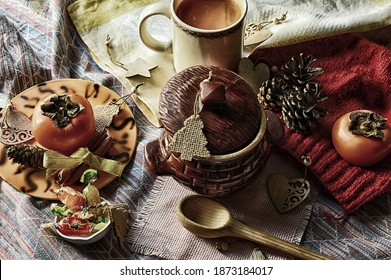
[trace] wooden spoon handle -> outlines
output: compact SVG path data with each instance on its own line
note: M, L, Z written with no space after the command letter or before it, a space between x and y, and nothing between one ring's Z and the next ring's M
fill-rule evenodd
M318 253L303 246L288 242L279 238L263 233L246 225L239 223L235 223L232 229L236 236L252 241L265 246L288 254L301 259L308 260L332 260L332 258L323 254Z

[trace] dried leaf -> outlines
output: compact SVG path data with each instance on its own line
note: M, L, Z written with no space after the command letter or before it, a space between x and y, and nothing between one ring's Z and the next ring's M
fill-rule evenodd
M250 255L250 260L266 260L266 258L264 254L263 253L260 248L256 247L252 252L251 257Z
M128 232L127 223L127 219L129 214L128 210L123 207L118 206L116 207L111 207L110 212L112 222L113 220L114 227L114 231L118 241L121 246L125 243L125 238Z
M227 251L229 248L229 244L226 242L215 242L216 249L219 251Z

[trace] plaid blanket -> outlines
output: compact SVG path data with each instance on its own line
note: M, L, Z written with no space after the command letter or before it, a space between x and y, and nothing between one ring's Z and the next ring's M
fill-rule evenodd
M38 83L54 79L69 78L81 78L105 85L120 95L127 93L122 84L112 75L105 72L95 63L83 42L78 35L66 12L66 6L75 1L65 0L38 0L34 1L0 0L0 100L2 108L9 98ZM2 182L0 190L0 259L132 259L155 258L151 256L143 256L133 253L127 243L122 247L118 244L112 230L102 241L86 246L75 246L66 242L51 232L40 228L41 224L51 221L50 202L33 198L17 191L6 182ZM386 195L367 205L342 222L326 217L325 213L338 216L343 210L337 202L321 189L306 231L302 244L340 259L391 259L391 242L389 234L391 226L391 195ZM114 181L102 190L102 196L115 203L127 203L133 210L129 217L128 223L129 227L134 223L140 210L149 197L155 178L144 164L143 150L146 143L158 137L161 131L150 124L130 99L129 105L133 112L139 129L137 149L133 159L124 172L123 176Z

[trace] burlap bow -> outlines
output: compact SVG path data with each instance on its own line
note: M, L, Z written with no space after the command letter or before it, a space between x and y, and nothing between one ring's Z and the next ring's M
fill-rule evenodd
M43 165L46 169L46 177L49 177L53 174L59 170L73 168L83 164L87 165L90 168L103 171L110 174L118 177L121 176L123 170L125 166L123 163L113 160L99 157L95 155L86 148L80 148L69 157L54 151L49 150L44 153Z

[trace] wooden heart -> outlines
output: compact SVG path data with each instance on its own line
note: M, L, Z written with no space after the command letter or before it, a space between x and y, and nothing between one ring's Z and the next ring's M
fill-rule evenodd
M310 185L308 181L301 178L296 178L289 181L285 176L279 175L271 175L268 179L267 187L270 197L280 213L284 213L294 208L304 201L308 195L310 191Z
M264 82L270 78L270 71L269 66L265 63L260 62L254 65L254 63L248 58L246 57L239 60L238 73L253 89L255 93L258 93L259 89L263 82Z

